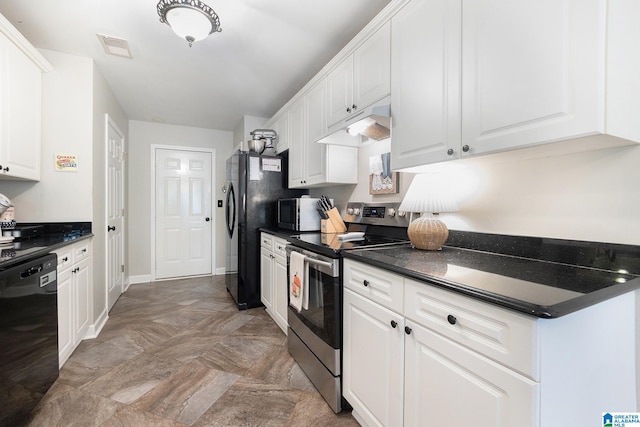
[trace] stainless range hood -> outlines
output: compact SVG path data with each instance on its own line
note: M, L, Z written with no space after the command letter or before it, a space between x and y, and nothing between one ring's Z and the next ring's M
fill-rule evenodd
M390 97L387 97L363 109L346 119L331 126L325 136L315 142L329 144L342 145L359 146L364 139L382 140L390 137L391 120L390 113Z

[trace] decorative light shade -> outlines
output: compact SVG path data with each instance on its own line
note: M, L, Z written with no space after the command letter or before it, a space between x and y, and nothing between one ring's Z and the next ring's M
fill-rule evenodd
M445 186L438 182L435 176L420 174L415 176L399 208L400 211L415 213L421 213L420 217L411 221L407 231L412 244L416 248L426 250L440 250L448 237L448 230L445 224L433 216L444 212L454 212L458 210L457 204Z
M193 42L201 40L214 32L221 32L219 17L211 7L198 0L161 0L157 5L157 10L161 22L168 24L178 36L185 39L191 48Z

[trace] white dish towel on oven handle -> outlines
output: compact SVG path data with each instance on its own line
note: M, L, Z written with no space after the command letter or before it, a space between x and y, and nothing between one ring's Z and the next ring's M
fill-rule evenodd
M300 312L304 309L308 309L308 286L307 282L308 270L308 265L305 261L305 256L297 251L292 251L290 256L289 289L289 293L290 305Z

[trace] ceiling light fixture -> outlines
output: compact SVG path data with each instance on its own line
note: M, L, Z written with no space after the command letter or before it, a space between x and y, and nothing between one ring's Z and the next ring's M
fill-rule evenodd
M211 7L198 0L160 0L157 6L157 11L160 18L160 22L165 23L180 37L188 41L190 48L195 41L203 40L212 33L221 31L219 17Z

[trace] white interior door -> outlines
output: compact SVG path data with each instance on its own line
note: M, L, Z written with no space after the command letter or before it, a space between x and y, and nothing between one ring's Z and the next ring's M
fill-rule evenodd
M212 274L212 210L211 206L212 190L212 152L188 151L156 148L155 156L155 278L159 279Z
M124 290L124 172L124 137L118 128L107 116L107 133L106 137L107 151L107 221L107 289L108 309L110 310Z

